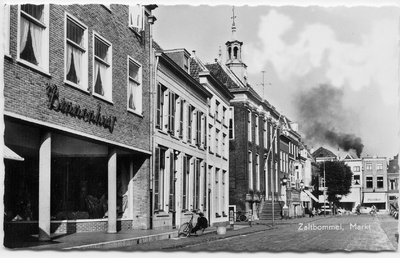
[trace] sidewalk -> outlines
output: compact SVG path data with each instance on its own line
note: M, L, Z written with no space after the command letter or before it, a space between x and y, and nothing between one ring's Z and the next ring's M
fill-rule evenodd
M98 249L115 248L134 245L138 244L166 239L178 239L178 229L170 229L166 230L138 230L120 231L115 234L109 234L106 232L86 232L67 234L57 234L51 235L51 241L47 242L41 242L37 241L37 236L33 235L28 239L24 239L3 244L8 250L55 250L88 249ZM266 220L253 221L251 228L248 222L239 222L235 223L234 227L227 226L227 237L260 231L269 230L284 226L292 226L300 223L313 221L325 218L322 216L317 216L313 218L306 217L280 220L280 218L274 221L274 226L272 226L272 221ZM210 227L205 230L203 234L216 235L217 227ZM223 238L225 235L218 235Z

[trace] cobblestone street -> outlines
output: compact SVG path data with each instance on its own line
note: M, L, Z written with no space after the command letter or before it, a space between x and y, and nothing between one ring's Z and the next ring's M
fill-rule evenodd
M387 215L379 215L375 217L367 215L349 215L351 216L321 218L315 221L282 226L281 225L274 229L270 229L264 225L256 225L251 228L247 228L229 232L224 237L215 235L207 236L192 237L184 239L172 239L137 245L124 248L122 250L157 250L164 249L176 251L178 250L191 251L260 251L264 250L275 251L391 251L397 250L397 245L394 235L398 227L398 221Z

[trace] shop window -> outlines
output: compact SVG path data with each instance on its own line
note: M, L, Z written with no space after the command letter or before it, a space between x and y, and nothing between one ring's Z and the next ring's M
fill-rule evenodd
M371 177L366 177L366 188L373 188L373 178Z
M49 9L48 5L38 5L26 4L20 6L20 12L18 48L18 61L19 61L41 71L48 72L49 68Z
M377 178L377 188L383 188L384 186L383 177L379 176Z
M141 64L136 61L132 58L128 56L128 94L127 92L128 100L128 110L138 114L142 116L142 68Z
M112 45L106 40L99 35L95 33L94 36L94 73L93 71L94 78L93 83L94 81L94 95L102 98L108 101L112 102Z
M87 41L88 41L87 27L76 19L71 16L67 14L66 17L66 29L66 37L65 60L65 78L66 82L81 89L86 91L88 87L88 55L87 51L88 45Z

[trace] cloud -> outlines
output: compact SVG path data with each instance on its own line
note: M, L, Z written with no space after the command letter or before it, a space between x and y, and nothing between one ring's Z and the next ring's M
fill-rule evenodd
M323 77L327 80L314 83L328 83L335 87L342 87L346 84L356 91L366 86L373 84L380 87L382 97L386 104L393 104L397 102L398 72L398 53L397 46L398 42L397 27L397 22L386 20L374 21L369 34L363 34L361 42L343 42L338 39L334 30L326 24L314 23L303 26L301 31L296 32L294 27L295 21L290 17L272 9L268 15L261 17L259 27L258 36L261 42L244 44L244 50L249 66L258 71L262 70L265 63L270 62L281 80L287 82L297 77L302 77L317 71L324 71ZM285 37L289 33L297 33L294 42L288 43Z

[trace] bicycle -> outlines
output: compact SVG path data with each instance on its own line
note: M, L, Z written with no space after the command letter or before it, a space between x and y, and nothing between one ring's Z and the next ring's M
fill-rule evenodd
M179 229L178 232L178 237L185 236L185 237L189 237L192 232L193 228L194 228L193 223L194 214L198 214L197 213L194 209L191 214L191 217L189 221L182 224ZM202 232L204 232L205 228L202 228ZM195 232L195 233L197 237L197 232Z

